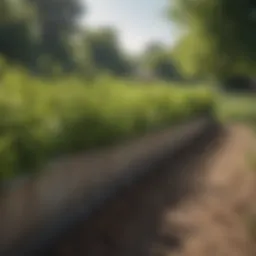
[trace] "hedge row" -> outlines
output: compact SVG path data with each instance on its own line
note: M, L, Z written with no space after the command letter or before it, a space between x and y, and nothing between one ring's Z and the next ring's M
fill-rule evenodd
M213 94L205 88L193 90L158 84L150 86L108 78L99 79L91 84L74 76L45 80L33 77L21 70L12 68L5 72L0 78L0 175L1 180L15 176L23 173L34 172L50 158L61 154L90 149L113 143L150 130L172 125L188 118L210 110L213 105Z

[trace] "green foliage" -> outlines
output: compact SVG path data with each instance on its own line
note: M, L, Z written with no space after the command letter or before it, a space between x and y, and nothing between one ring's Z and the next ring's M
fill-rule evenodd
M118 37L116 31L112 28L104 27L96 30L87 30L83 39L84 47L87 54L85 60L85 61L89 59L92 66L97 70L102 72L103 71L111 72L112 74L121 76L125 75L130 74L131 70L131 65L127 57L123 53L121 49Z
M31 11L29 7L26 3L26 0L1 0L0 5L0 23L1 25L6 24L13 22L28 20L31 18Z
M81 0L61 0L63 1L55 0L25 0L32 4L36 7L38 19L42 27L43 35L48 31L52 32L61 33L68 33L73 32L76 27L78 18L80 15L84 14L85 10Z
M50 57L53 62L58 62L62 67L65 71L69 71L75 68L72 52L72 48L70 45L70 41L72 36L75 32L77 28L77 22L80 15L84 13L84 9L80 0L66 0L62 1L56 0L26 0L35 6L36 14L36 18L38 26L40 37L38 48L37 56L46 55Z
M150 72L157 77L164 80L169 81L179 79L180 77L179 73L178 73L170 54L168 52L165 47L158 43L151 43L147 48L144 54L142 62L143 62L143 66Z
M31 54L33 46L33 38L31 28L31 21L32 13L28 7L23 0L3 0L0 4L0 38L1 36L0 45L0 55L3 55L9 62L20 63L18 64L28 65L31 60Z
M1 76L0 101L0 176L1 180L18 174L36 172L38 167L48 159L64 153L79 151L110 144L150 130L167 126L211 110L213 103L213 95L209 90L202 88L196 90L188 89L180 89L162 84L145 88L146 85L111 78L110 76L100 77L93 83L88 83L75 76L44 80L29 76L25 71L19 68L10 68Z
M171 2L170 12L170 16L183 30L184 34L179 43L176 55L180 60L186 71L194 74L213 75L218 78L224 78L235 74L246 75L250 75L255 74L256 53L255 55L256 36L254 32L256 25L255 9L256 9L255 1L231 0L176 0Z
M24 65L33 71L40 72L41 70L37 66L37 59L44 55L48 56L53 63L58 62L65 71L73 70L75 66L72 47L70 43L71 39L77 28L79 15L83 13L84 9L80 0L63 0L65 1L53 0L2 0L0 4L0 53L10 62L18 63Z
M14 22L4 25L0 25L0 33L1 37L0 44L0 54L6 58L7 58L9 62L15 62L26 65L30 63L32 44L31 37L28 26L24 23L15 23Z

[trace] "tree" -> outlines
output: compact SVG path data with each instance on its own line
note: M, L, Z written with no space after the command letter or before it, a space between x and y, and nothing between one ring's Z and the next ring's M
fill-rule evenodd
M22 64L29 65L31 58L31 50L33 46L33 39L31 31L31 14L28 7L23 0L18 0L2 0L0 3L0 54L5 57L7 61L12 62L17 62Z
M255 71L254 67L256 62L256 53L255 49L256 41L256 36L255 32L256 24L256 17L255 13L256 7L256 2L252 0L173 0L170 6L170 16L175 23L182 29L184 33L179 44L175 50L181 54L181 59L186 60L184 66L193 73L200 73L206 75L213 75L219 78L223 78L237 74L250 74Z
M92 65L99 71L106 71L111 72L115 75L119 75L121 76L129 74L131 70L131 66L129 60L124 54L121 48L120 49L120 44L118 39L117 32L113 28L107 27L103 27L96 30L87 30L84 39L84 47L86 48L87 56L90 60Z
M171 80L175 80L180 78L176 68L170 54L169 54L167 50L162 44L157 42L152 42L154 43L149 44L146 49L143 55L143 66L152 73L152 74L161 79L169 81Z
M26 0L35 6L37 13L38 28L40 32L40 36L41 40L38 50L40 55L46 55L50 57L53 61L58 61L64 68L70 69L73 64L72 51L69 42L72 36L76 31L77 23L79 19L81 14L85 11L80 0Z

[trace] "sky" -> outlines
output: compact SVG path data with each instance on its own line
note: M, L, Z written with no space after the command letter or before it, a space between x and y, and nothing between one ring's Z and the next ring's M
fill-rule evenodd
M171 23L164 18L164 12L168 3L168 0L84 0L87 4L88 8L88 12L82 22L92 27L98 27L104 25L114 26L118 30L121 42L125 50L131 53L138 53L142 51L146 45L148 43L152 41L160 41L166 44L172 44L174 41L174 30L172 27Z

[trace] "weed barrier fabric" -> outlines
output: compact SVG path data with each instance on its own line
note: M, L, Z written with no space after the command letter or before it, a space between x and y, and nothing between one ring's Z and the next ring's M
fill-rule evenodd
M78 169L76 164L63 164L73 172L62 170L50 172L40 176L35 180L30 181L24 185L24 188L10 193L1 198L0 239L0 254L8 256L11 255L47 255L47 249L53 246L55 242L64 233L81 221L86 219L108 199L115 197L122 190L146 176L162 164L169 158L178 156L186 148L201 141L207 142L208 138L214 137L220 126L213 118L202 118L176 127L170 131L166 131L165 137L161 133L147 137L122 148L115 149L110 152L97 155L93 158L83 159L82 161L87 162ZM166 136L169 132L170 136Z

